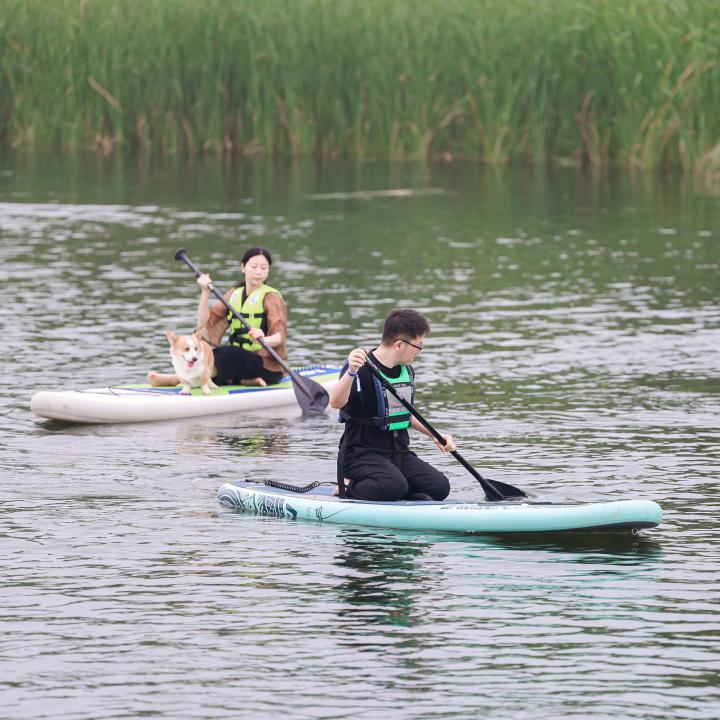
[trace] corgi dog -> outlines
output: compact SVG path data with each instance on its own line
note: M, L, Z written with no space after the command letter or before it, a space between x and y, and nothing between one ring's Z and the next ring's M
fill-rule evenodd
M172 331L166 331L165 335L170 345L170 353L174 369L178 379L182 386L180 394L190 394L191 388L200 385L203 395L209 395L210 389L216 387L211 378L214 362L214 356L211 346L201 337L201 333L197 332L191 335L181 336Z

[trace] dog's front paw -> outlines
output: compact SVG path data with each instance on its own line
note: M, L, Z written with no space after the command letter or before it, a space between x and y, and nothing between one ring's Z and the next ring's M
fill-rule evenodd
M179 394L184 395L190 395L191 393L191 387L189 386L183 386Z

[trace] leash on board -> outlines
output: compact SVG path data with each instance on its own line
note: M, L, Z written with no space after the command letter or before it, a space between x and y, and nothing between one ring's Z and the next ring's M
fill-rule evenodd
M321 485L334 485L334 482L320 481L314 481L304 486L297 486L287 483L271 480L251 480L246 477L245 482L260 484L278 489L296 493L306 493Z

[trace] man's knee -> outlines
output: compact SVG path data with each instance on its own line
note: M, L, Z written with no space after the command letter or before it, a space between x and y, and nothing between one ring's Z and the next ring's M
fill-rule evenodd
M379 478L365 478L357 480L352 479L348 489L350 497L357 499L381 501L390 502L400 500L405 498L409 491L409 487L406 479L401 476L390 476Z
M450 483L447 477L440 473L439 472L439 477L437 477L433 487L428 493L434 500L438 501L446 499L450 492Z

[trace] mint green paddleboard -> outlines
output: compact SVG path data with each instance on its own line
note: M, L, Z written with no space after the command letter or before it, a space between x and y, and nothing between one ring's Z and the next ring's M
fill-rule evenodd
M332 495L332 486L320 486L305 494L238 480L223 484L218 491L218 502L232 509L253 514L300 520L386 528L474 533L532 533L574 531L636 531L657 526L663 517L659 504L649 500L623 500L599 502L568 502L560 503L540 502L527 499L503 502L474 502L461 500L377 502L340 499Z

